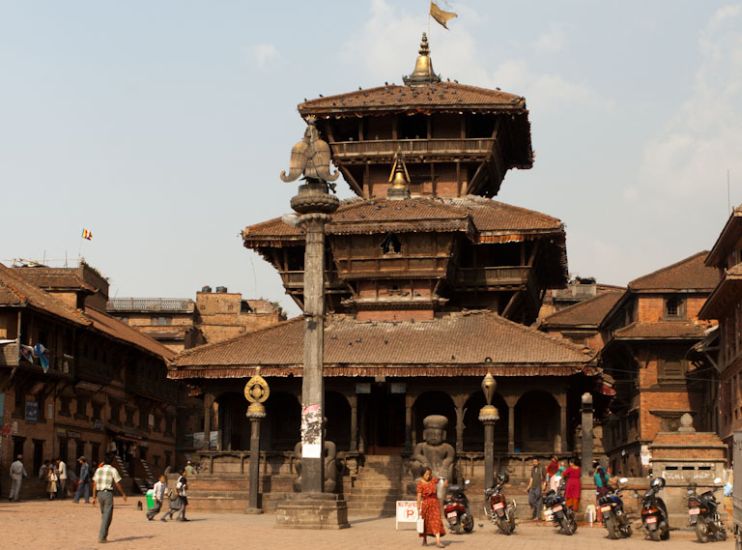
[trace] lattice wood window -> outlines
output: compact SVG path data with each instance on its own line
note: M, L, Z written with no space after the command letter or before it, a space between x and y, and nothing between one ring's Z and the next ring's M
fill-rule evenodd
M685 378L687 369L687 362L684 360L661 360L659 363L659 374L658 378L660 383L676 384L685 382Z

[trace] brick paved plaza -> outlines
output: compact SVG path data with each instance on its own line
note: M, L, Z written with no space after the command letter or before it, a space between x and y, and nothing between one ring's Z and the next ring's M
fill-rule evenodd
M108 543L117 549L201 549L233 547L288 550L303 548L321 548L325 550L359 548L417 548L420 544L413 530L395 531L394 519L351 518L352 528L340 531L296 531L275 529L273 515L253 516L233 514L193 513L190 523L146 521L144 513L136 510L136 498L125 504L117 501ZM70 502L31 501L18 504L0 503L0 522L3 548L66 549L84 549L97 547L96 538L100 514L92 505L76 505ZM673 531L670 543L653 543L636 534L630 541L609 541L603 528L583 526L573 538L559 535L549 526L526 523L519 525L518 534L508 537L498 534L492 526L477 527L471 536L447 535L443 540L454 549L508 549L593 550L602 545L613 548L635 549L665 547L675 550L700 548L692 533L685 531ZM733 542L709 544L715 550L732 549Z

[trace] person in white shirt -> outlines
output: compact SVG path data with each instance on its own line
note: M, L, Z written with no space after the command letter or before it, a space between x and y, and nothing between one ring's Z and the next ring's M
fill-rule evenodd
M161 475L158 481L154 485L153 489L154 495L154 507L148 511L146 515L148 520L153 520L156 515L161 511L162 505L167 489L167 476Z
M67 474L66 465L64 461L59 457L57 466L58 476L58 497L63 499L66 495L66 490Z
M28 476L22 462L22 455L19 454L14 462L11 464L9 473L11 480L11 488L9 494L9 500L18 502L22 484L22 479Z
M165 522L168 515L171 520L175 512L178 511L179 513L175 521L189 521L185 515L188 503L187 494L187 479L185 476L185 469L184 469L177 481L176 486L177 499L174 506L172 502L170 508L166 514L160 519Z

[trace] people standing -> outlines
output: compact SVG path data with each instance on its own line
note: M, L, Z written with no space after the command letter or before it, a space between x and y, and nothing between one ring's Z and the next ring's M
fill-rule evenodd
M188 460L185 467L185 473L188 477L192 477L195 476L196 472L195 468L190 460Z
M176 493L177 495L176 506L171 506L167 513L162 516L161 521L166 521L167 516L171 518L177 510L179 513L176 519L178 521L189 521L185 516L188 503L187 492L187 483L188 485L185 467L176 483Z
M601 465L599 460L594 460L592 464L593 468L593 476L596 489L596 499L597 521L602 523L602 513L601 506L599 502L600 497L604 496L610 489L609 483L610 479L609 475L605 468Z
M549 481L552 477L556 475L556 474L559 469L559 460L557 456L553 455L550 460L546 468L547 481Z
M66 497L67 471L67 467L65 462L60 458L57 459L58 483L58 495L61 499Z
M49 499L52 500L57 496L58 488L58 477L57 470L53 463L53 461L47 471L47 492L49 495Z
M562 459L559 463L558 468L556 472L549 480L549 489L555 492L558 492L562 479L563 472L566 470L567 466L566 462Z
M90 466L84 456L78 458L80 466L79 482L74 497L74 502L79 504L80 497L84 498L85 504L89 503L90 495Z
M566 482L565 494L566 506L573 510L575 512L579 512L579 504L581 492L581 471L578 460L574 458L569 460L569 465L562 475Z
M38 479L41 480L46 480L48 475L48 471L50 467L50 461L46 459L39 469L38 475Z
M11 465L9 471L11 482L11 486L8 500L17 502L19 499L23 477L27 478L28 476L22 461L23 455L19 454Z
M167 477L162 474L154 485L153 489L154 507L148 511L146 515L148 520L153 520L154 518L161 510L166 491L167 491Z
M541 510L542 506L543 494L546 482L544 469L539 460L534 457L532 463L527 489L529 505L532 509L532 519L536 520L540 519Z
M427 545L427 536L435 536L436 546L440 548L444 547L439 538L445 534L445 530L441 518L440 507L440 502L437 496L437 492L438 478L434 477L430 467L426 467L423 471L421 478L417 483L417 503L418 515L423 521L423 532L418 534L422 539L422 545Z
M111 455L106 455L103 464L94 473L92 482L93 496L92 501L94 505L98 501L101 513L101 523L99 531L98 542L103 543L107 542L108 532L112 521L114 504L113 497L113 490L115 486L126 503L127 497L120 483L122 478L119 473L110 463L112 459Z

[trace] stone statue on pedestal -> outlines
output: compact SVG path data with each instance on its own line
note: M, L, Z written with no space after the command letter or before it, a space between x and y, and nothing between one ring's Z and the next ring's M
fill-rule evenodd
M424 441L416 445L410 460L411 470L414 476L420 476L423 468L427 466L431 468L435 477L446 480L453 481L453 471L456 454L454 447L445 441L448 419L441 415L429 415L423 419L423 437Z

